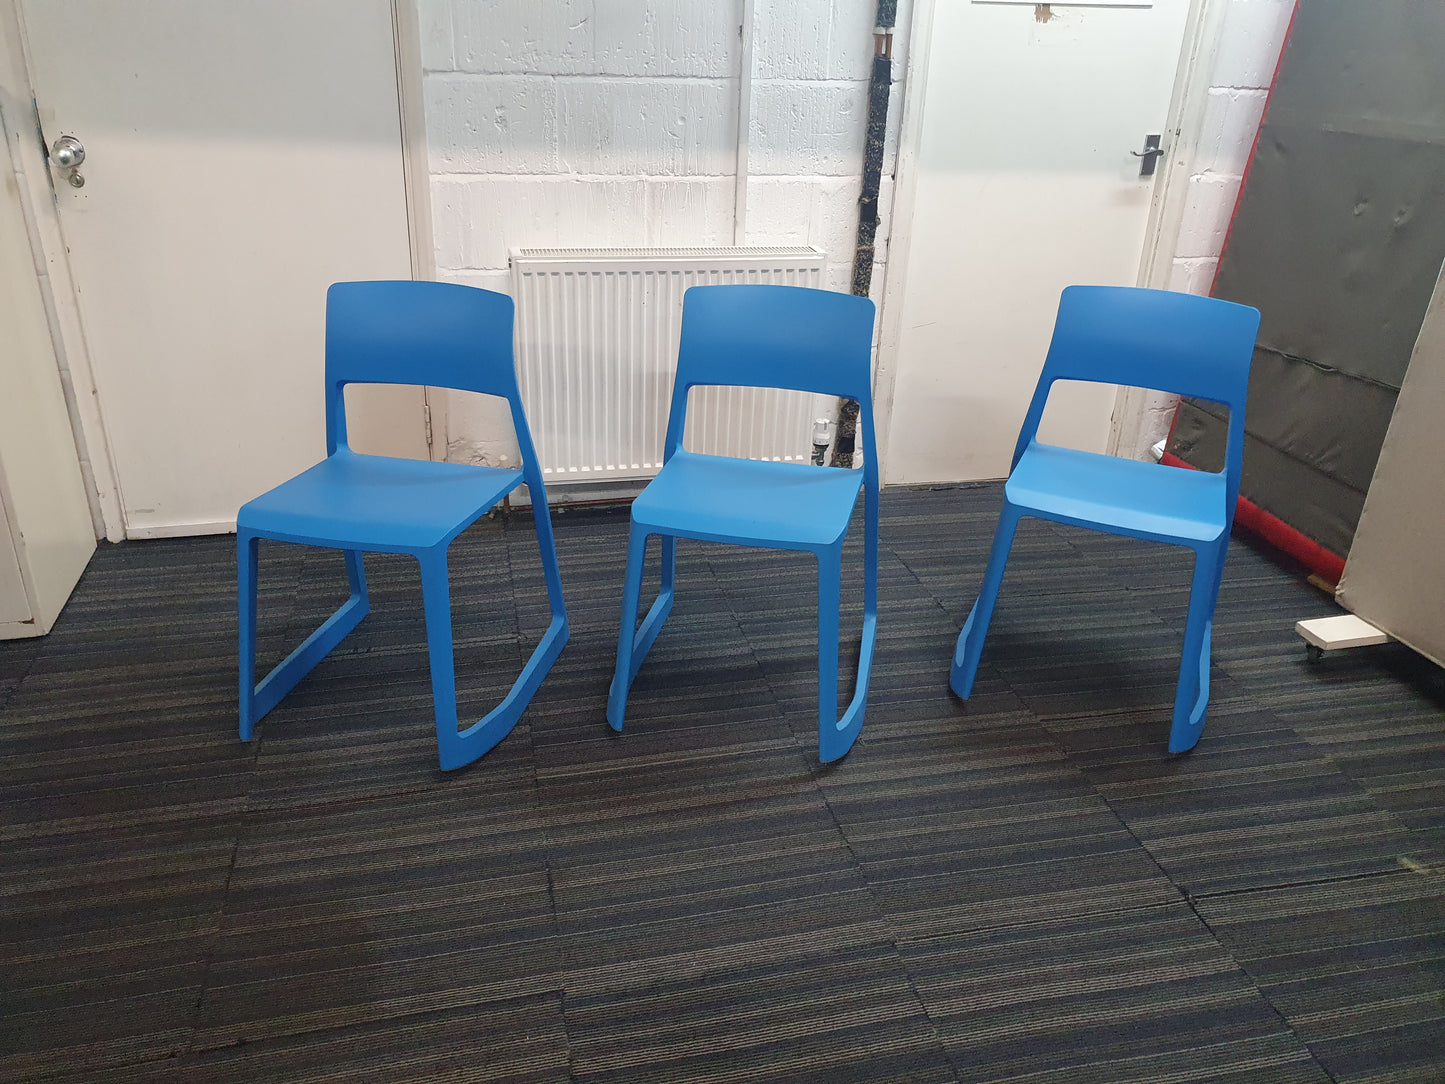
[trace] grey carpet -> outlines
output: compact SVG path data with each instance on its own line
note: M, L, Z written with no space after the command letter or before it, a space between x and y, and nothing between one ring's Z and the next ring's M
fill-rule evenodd
M103 545L50 637L0 644L0 1072L4 1080L371 1080L1442 1081L1445 1070L1445 675L1397 644L1307 662L1292 622L1335 610L1293 570L1236 541L1218 603L1209 726L1195 752L1172 758L1164 750L1188 590L1187 553L1035 521L1022 525L971 702L953 699L946 684L953 643L978 585L1000 499L997 485L885 492L878 647L865 730L849 757L826 768L816 763L814 568L805 556L682 542L677 608L635 683L623 736L605 728L627 535L625 511L575 509L554 516L573 638L517 730L475 766L444 776L437 770L419 586L412 561L368 556L372 615L242 743L236 739L234 541L215 538ZM505 691L548 619L530 515L486 518L452 547L461 714L475 719ZM263 666L275 662L345 596L339 554L263 543L260 611ZM845 666L857 653L861 544L852 539L845 588Z

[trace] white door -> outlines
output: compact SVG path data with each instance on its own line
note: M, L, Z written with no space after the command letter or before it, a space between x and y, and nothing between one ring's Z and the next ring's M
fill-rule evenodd
M231 530L239 505L323 457L323 342L325 289L337 279L411 278L392 17L387 0L21 0L43 138L75 137L85 149L76 188L52 160L60 216L128 535L132 537ZM427 455L422 391L366 388L351 415L358 446L392 454Z
M11 530L2 494L0 497L0 638L4 637L6 625L13 626L29 622L32 616L16 549L11 534Z
M1072 283L1134 285L1139 272L1155 179L1140 177L1140 151L1148 134L1164 134L1189 11L1189 0L1116 0L1129 6L936 0L917 160L917 185L906 268L889 268L906 274L902 304L885 480L896 484L1005 477L1024 413L1043 363L1060 291ZM1041 432L1042 439L1092 451L1105 450L1115 392L1111 385L1057 384Z

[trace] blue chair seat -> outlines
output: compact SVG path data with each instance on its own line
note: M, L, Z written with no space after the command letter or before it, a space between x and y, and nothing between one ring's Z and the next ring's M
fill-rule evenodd
M677 451L634 502L631 515L639 526L700 539L781 548L807 549L835 545L845 534L864 479L859 471L821 469L810 464L757 461Z
M1032 513L1058 521L1177 544L1181 539L1212 542L1227 531L1225 478L1221 475L1118 458L1035 443L1028 446L1005 486L1008 501Z
M453 538L460 530L522 482L522 471L366 455L339 448L335 454L243 506L238 515L238 527L264 532L267 537L314 544L323 538L342 548L404 552L430 549Z

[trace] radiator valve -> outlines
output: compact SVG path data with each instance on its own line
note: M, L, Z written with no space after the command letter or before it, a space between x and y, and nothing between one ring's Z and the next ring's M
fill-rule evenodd
M812 461L814 465L824 465L827 451L830 443L830 430L831 422L829 418L821 417L815 420L812 439L813 450Z

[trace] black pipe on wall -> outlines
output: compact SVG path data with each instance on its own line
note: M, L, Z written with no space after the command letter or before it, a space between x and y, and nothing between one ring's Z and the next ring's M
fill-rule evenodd
M870 292L878 217L878 202L883 162L885 133L892 77L892 33L896 20L897 0L879 0L874 32L875 50L870 78L862 189L859 202L859 220L851 289L854 295L867 297ZM856 401L840 400L837 422L837 433L830 465L837 467L853 466L858 408Z

